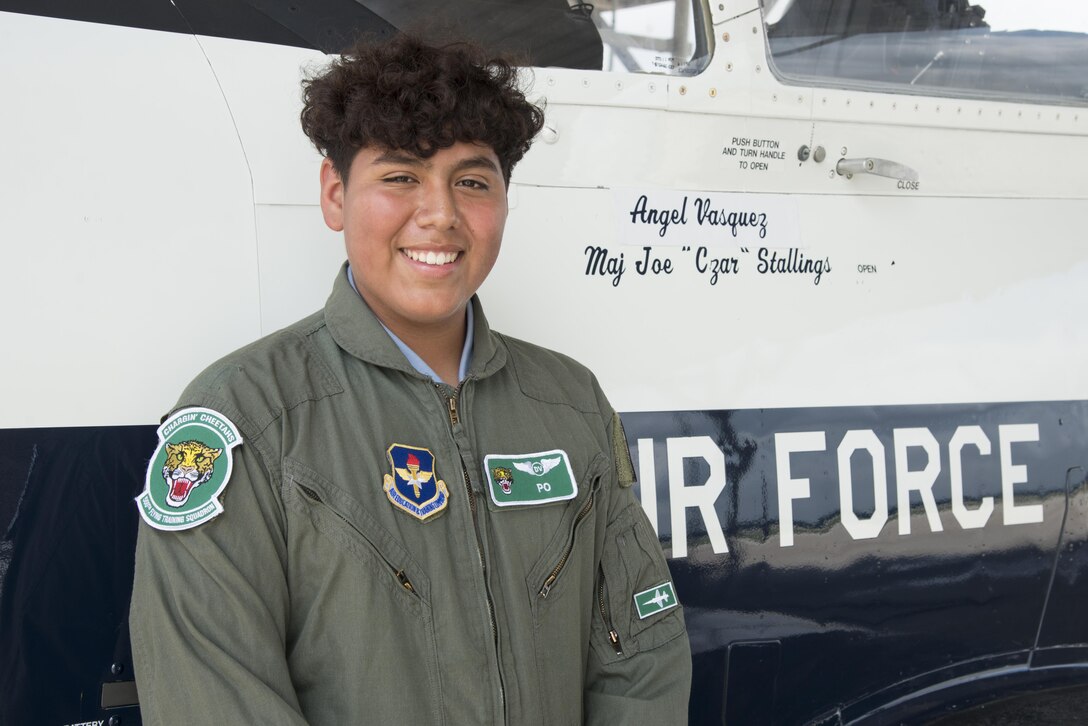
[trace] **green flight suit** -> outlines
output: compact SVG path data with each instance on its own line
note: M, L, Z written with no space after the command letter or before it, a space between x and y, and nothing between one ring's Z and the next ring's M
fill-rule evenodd
M562 355L492 332L475 298L474 350L467 378L457 390L435 384L411 367L340 270L324 310L212 364L183 394L178 406L205 406L229 418L242 433L218 517L187 531L161 532L141 523L130 623L142 713L146 724L511 724L685 724L692 666L681 606L640 618L632 596L671 579L654 532L629 486L634 477L620 425L591 372ZM483 464L486 454L525 454L564 450L577 480L577 496L566 501L510 507L495 506ZM395 443L433 452L434 474L449 491L446 509L423 521L393 506L382 487L392 468L387 452Z

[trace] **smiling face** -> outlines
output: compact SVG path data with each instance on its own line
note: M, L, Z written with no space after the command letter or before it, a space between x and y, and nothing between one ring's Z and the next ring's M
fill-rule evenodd
M404 151L364 147L354 156L346 185L326 158L321 167L321 204L326 224L335 231L343 231L355 286L379 319L404 341L463 326L465 306L489 273L498 255L507 213L506 189L497 156L489 146L460 141L424 160Z

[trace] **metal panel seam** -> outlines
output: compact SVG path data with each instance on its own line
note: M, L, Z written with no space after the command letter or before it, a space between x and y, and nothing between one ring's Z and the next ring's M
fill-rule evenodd
M1075 466L1067 469L1065 485L1065 505L1063 511L1063 516L1054 552L1051 572L1039 619L1035 641L1028 655L1027 667L1031 669L1034 656L1038 648L1049 605L1049 601L1058 570L1061 553L1061 548L1067 523L1071 496L1071 483L1073 479L1073 472L1082 470L1080 466Z

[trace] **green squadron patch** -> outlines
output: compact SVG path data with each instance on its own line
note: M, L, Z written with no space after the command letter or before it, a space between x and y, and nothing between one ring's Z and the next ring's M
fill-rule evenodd
M484 458L484 466L489 485L490 496L497 506L519 506L543 504L573 499L579 491L567 454L560 449L529 454L501 454L489 455Z
M671 581L667 581L660 585L643 591L634 595L634 602L640 619L644 619L659 612L675 607L678 603Z
M162 530L182 530L194 527L220 514L224 510L217 498L229 480L232 467L231 449L242 443L242 437L236 426L221 414L210 409L193 407L177 411L158 428L159 444L149 462L144 491L136 499L142 519L152 527Z

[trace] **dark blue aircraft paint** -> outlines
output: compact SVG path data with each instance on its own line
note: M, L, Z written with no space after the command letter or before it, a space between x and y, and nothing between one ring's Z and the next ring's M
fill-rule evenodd
M1082 614L1088 597L1088 480L1088 402L1063 402L644 413L622 415L642 491L650 488L639 446L652 447L662 545L674 552L669 465L670 440L706 437L723 459L726 484L713 506L729 551L716 553L699 508L686 510L687 555L669 561L686 614L695 662L691 724L924 723L956 707L1088 680L1088 621ZM139 723L136 707L102 708L103 686L132 680L126 621L137 515L133 499L142 487L146 458L155 446L154 426L104 428L0 430L0 516L7 521L18 501L18 513L5 539L0 619L0 723L75 723L121 715L125 724ZM870 431L883 448L889 518L874 538L854 539L842 523L838 447L850 431ZM912 497L911 533L898 534L895 429L926 429L939 445L939 469L932 489L942 531L932 531L917 492ZM823 432L826 450L791 454L790 476L809 478L809 496L793 499L794 545L782 547L777 447L784 433ZM978 426L992 445L988 456L963 447L964 502L972 510L992 496L994 508L984 526L965 530L953 514L948 441L963 426ZM1042 522L1003 524L1001 426L1036 424L1039 439L1010 445L1011 465L1024 467L1024 481L1013 486L1017 506L1041 506ZM866 449L849 457L855 514L864 521L876 508L872 457ZM680 487L705 486L712 464L695 456L682 462ZM906 469L924 470L928 462L924 450L909 449Z
M891 715L873 712L922 690L1002 669L1023 670L1002 676L1004 685L988 689L991 698L1023 682L1042 689L1071 679L1088 682L1085 671L1039 672L1041 666L1087 662L1088 625L1082 613L1088 590L1085 462L1088 458L1088 408L1084 402L1066 402L626 414L623 418L633 458L639 456L639 439L652 440L661 539L666 548L672 544L668 439L708 437L724 458L726 484L713 507L729 550L714 554L702 512L686 509L688 554L670 561L686 614L695 663L691 724L798 724L827 715L831 724L869 717L874 722L923 722L955 705L979 700L969 687L897 705ZM850 430L874 433L859 437L882 445L889 517L875 538L855 540L842 524L837 448ZM911 533L899 534L894 430L921 428L937 442L939 469L932 488L941 530L932 532L918 493L911 494ZM793 501L794 545L781 544L776 434L822 431L827 450L791 454L791 478L808 478L810 495ZM972 510L991 497L994 507L984 526L965 530L952 512L949 442L959 427L977 427L991 444L989 456L968 445L960 450L965 505ZM1013 485L1014 503L1041 515L1042 522L1003 523L1001 427L1037 425L1038 440L1010 444L1008 462L1027 480ZM863 520L875 510L873 454L863 449L850 456L854 513ZM683 462L683 486L705 486L713 465L696 456ZM928 460L925 450L906 450L909 471L925 470ZM1066 517L1069 502L1080 517Z
M0 725L69 724L118 716L126 726L140 723L137 707L102 708L104 687L108 703L116 685L134 680L126 620L133 578L135 538L139 519L133 500L142 487L147 459L157 442L154 426L0 430L0 526L4 526L0 587Z

